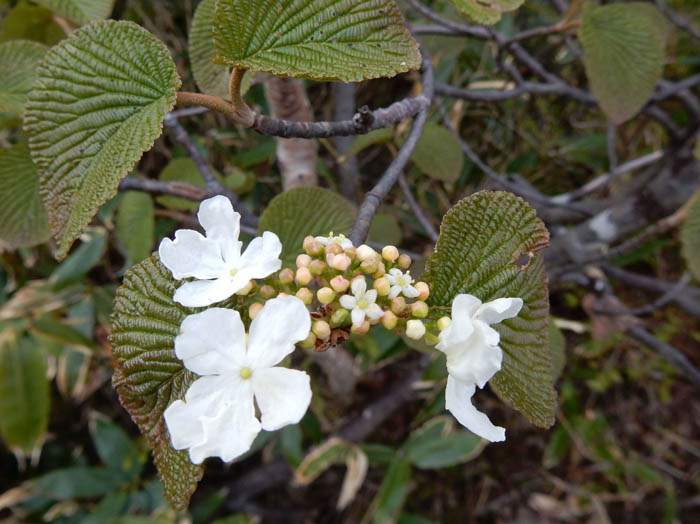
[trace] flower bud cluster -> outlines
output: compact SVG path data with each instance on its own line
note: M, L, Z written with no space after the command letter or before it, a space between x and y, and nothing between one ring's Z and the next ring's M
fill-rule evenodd
M303 252L296 257L296 269L283 269L268 279L257 291L262 301L284 294L294 295L314 310L311 334L301 345L321 351L347 337L349 333L366 334L372 325L381 323L384 328L396 331L416 340L425 338L429 343L438 338L430 332L438 332L437 322L429 319L430 309L425 301L431 292L426 282L415 282L410 273L411 257L400 253L395 246L386 246L379 252L367 245L356 247L344 236L331 234L327 237L307 236L303 242ZM253 304L249 310L251 318L260 310L261 305Z

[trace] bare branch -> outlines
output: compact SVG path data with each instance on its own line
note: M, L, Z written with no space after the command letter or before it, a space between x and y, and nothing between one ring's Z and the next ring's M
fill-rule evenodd
M413 196L409 185L403 173L401 173L398 178L398 182L404 194L405 198L411 209L420 223L426 231L431 240L435 243L437 243L438 237L438 233L429 219L425 214Z
M151 179L130 177L122 180L118 187L119 191L135 190L158 195L168 195L183 198L194 201L200 201L209 196L207 190L184 182L174 181L159 181Z
M165 125L171 129L175 138L186 150L188 154L195 164L205 182L207 188L211 190L218 188L219 184L213 172L209 167L207 162L192 141L187 133L179 122L177 118L173 113L168 113L165 118Z
M680 28L686 31L695 38L700 40L700 28L696 27L692 23L673 11L666 3L664 0L655 0L655 3L659 9L673 23Z
M334 138L333 142L335 147L337 156L345 159L337 165L339 179L340 193L347 198L353 201L357 199L360 187L357 160L356 156L346 156L351 147L353 142L353 138L348 136L339 136ZM346 120L353 117L355 110L355 96L356 86L352 83L335 83L333 87L334 101L334 117L336 121Z

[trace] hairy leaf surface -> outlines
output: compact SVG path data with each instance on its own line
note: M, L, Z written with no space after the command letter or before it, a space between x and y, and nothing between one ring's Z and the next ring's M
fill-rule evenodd
M700 190L692 198L688 205L686 217L681 228L681 240L682 252L688 266L695 279L700 280Z
M3 81L0 85L0 112L7 112L21 117L23 109L27 94L31 89L36 77L36 68L48 49L45 45L27 40L16 40L0 44L0 77Z
M92 21L106 19L111 13L113 8L114 0L34 0L38 3L50 9L60 16L72 22L77 25L85 25Z
M549 235L543 223L537 217L534 210L520 198L505 192L482 191L462 200L445 215L434 254L430 258L423 279L429 283L431 292L427 302L436 306L451 306L453 298L459 293L470 293L485 302L501 297L521 297L525 304L517 317L495 325L501 336L500 345L504 352L502 369L488 382L504 401L525 415L532 423L542 427L550 427L554 420L555 394L552 386L551 355L548 343L548 312L549 308L547 282L542 254L536 251L549 243Z
M401 14L394 0L282 0L272 3L265 0L217 0L214 24L214 43L217 53L215 61L222 64L285 76L353 82L380 77L390 77L419 67L421 62L417 44L404 25Z
M216 4L216 0L202 0L195 11L189 36L189 54L193 75L198 87L202 92L225 99L229 97L228 83L231 71L231 66L218 64L212 62L216 54L213 38L213 23Z
M662 15L652 4L639 2L623 3L584 10L579 35L584 51L584 64L593 94L597 97L604 112L616 124L622 123L638 112L651 96L662 73L665 56L666 29Z
M283 246L281 258L285 267L294 267L295 258L302 250L303 239L308 235L317 236L327 236L331 231L335 234L348 234L352 226L356 212L355 205L333 191L317 187L299 187L283 193L274 198L261 216L258 230L261 235L263 231L271 231L277 234L281 241Z
M186 451L176 451L171 447L169 435L162 413L174 400L183 399L186 391L197 376L185 368L174 352L174 340L184 317L196 311L175 303L172 299L176 287L172 281L170 272L155 255L135 266L125 275L124 283L117 291L112 318L112 336L114 373L113 384L121 401L153 448L154 459L168 499L176 508L185 508L203 472L202 467L192 464Z
M49 215L49 224L57 242L56 257L61 259L92 218L100 205L115 194L118 184L162 132L162 123L166 113L173 107L180 82L173 62L165 46L146 30L131 22L102 21L78 30L47 53L38 70L38 80L28 97L25 115L25 127L33 160L39 169L42 195Z
M30 157L26 145L20 144L0 151L0 245L6 245L12 249L31 246L44 242L49 238L48 218L39 193L39 179Z
M459 12L479 24L490 25L496 24L500 20L503 13L515 10L523 4L525 0L449 0Z

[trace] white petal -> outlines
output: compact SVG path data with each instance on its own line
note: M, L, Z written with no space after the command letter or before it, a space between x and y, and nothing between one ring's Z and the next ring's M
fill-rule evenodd
M466 318L471 319L479 307L482 303L481 300L474 296L469 294L459 294L453 299L452 308L452 316L453 320L462 320Z
M291 296L269 299L255 317L250 326L247 358L250 365L254 370L273 366L294 350L296 343L305 339L309 334L311 327L310 314L303 302L298 298Z
M353 308L351 314L352 324L356 327L360 327L364 321L366 315L365 310L358 308Z
M191 385L185 396L185 402L176 401L164 411L164 417L171 436L171 441L175 449L189 448L190 457L193 463L199 464L208 456L218 456L227 462L248 450L260 429L260 423L255 417L252 384L235 376L209 376L200 378Z
M331 241L329 237L317 236L319 237L315 237L315 240L324 246L330 245Z
M460 423L470 431L483 438L492 442L499 442L505 440L505 429L492 424L488 417L473 406L471 399L475 391L475 385L463 383L450 375L448 377L446 391L446 407L455 417Z
M376 303L377 294L377 290L373 289L370 289L370 290L366 292L364 298L370 302L374 303L375 301Z
M187 307L204 307L224 300L232 295L236 290L230 277L227 277L214 280L199 280L185 283L178 288L173 297L175 301Z
M506 319L516 317L524 304L522 298L500 298L495 300L485 303L479 307L474 316L474 318L481 320L490 325L501 322Z
M341 238L338 243L344 251L345 250L354 247L352 242L350 239L346 238Z
M356 306L357 300L354 296L348 295L342 295L339 300L342 307L348 310L353 310Z
M261 412L262 428L268 431L273 431L287 425L299 422L304 415L310 403L312 394L309 375L301 371L277 367L255 370L251 379L256 402Z
M381 318L384 314L383 310L377 304L373 303L374 304L370 304L366 310L366 314L370 319L375 320Z
M246 353L245 330L244 326L237 311L223 308L211 308L196 314L187 316L180 326L180 333L175 339L175 354L183 361L186 368L200 375L220 375L228 373L234 373L246 364Z
M403 276L403 272L399 269L397 268L393 268L389 270L389 275L386 275L386 278L390 278L394 280L398 277Z
M357 278L352 282L351 287L352 293L356 296L360 295L366 292L367 286L365 278L361 277L362 278Z
M396 298L400 293L401 295L402 288L398 285L393 285L390 289L390 291L388 297L390 299Z
M435 348L447 354L456 351L461 351L469 339L472 335L474 331L473 323L470 317L466 317L463 315L459 318L454 316L454 308L453 310L452 321L449 326L440 332L438 336L439 342Z
M263 278L280 269L282 262L279 256L282 250L282 245L276 234L266 231L262 237L257 237L250 242L245 251L240 257L237 268L239 272L245 275L246 281L249 280Z
M234 211L231 203L229 199L221 195L216 196L202 201L198 213L198 219L205 231L207 238L215 242L220 246L222 255L226 262L230 265L235 263L240 255L242 243L238 240L240 232L240 214Z
M415 287L408 285L410 286L408 286L402 290L404 296L408 298L415 298L419 296L420 295L420 291L418 291Z
M481 337L473 337L467 345L460 351L447 353L447 368L449 373L464 382L477 384L481 388L501 369L503 354L501 348L497 346L493 347L486 345Z
M223 275L227 270L225 263L221 255L219 245L207 239L195 230L176 230L174 242L168 238L162 240L159 247L159 256L162 263L172 272L174 279L180 279L192 277L203 279L217 278Z

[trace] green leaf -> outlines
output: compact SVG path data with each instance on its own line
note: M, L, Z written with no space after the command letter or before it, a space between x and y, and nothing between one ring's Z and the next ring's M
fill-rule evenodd
M46 241L49 237L48 218L39 193L39 179L26 145L17 145L9 148L0 150L0 245L5 244L11 249L35 245Z
M153 211L153 202L150 195L136 191L129 191L122 197L119 207L117 218L117 231L120 241L130 258L132 263L137 263L150 256L154 246L154 235L155 223Z
M663 16L652 4L639 2L622 3L584 10L579 35L584 51L584 64L593 94L598 98L602 109L612 122L619 124L635 115L650 98L662 73L665 57L666 26L663 21Z
M215 62L241 68L269 72L277 75L308 78L321 81L330 80L354 82L380 77L388 77L420 67L421 59L417 44L404 25L403 18L394 0L289 0L272 5L268 0L217 0L214 24L214 43L217 53Z
M696 279L700 282L700 191L698 191L687 204L686 217L681 227L680 234L682 253L691 272Z
M390 465L377 494L368 512L372 519L372 523L381 524L395 522L404 504L410 486L411 468L411 463L407 458L398 456L394 460Z
M111 13L113 8L114 0L34 0L38 3L48 8L61 17L65 18L77 25L84 25L95 20L102 20L108 17Z
M34 338L17 333L5 326L0 337L0 433L8 446L17 448L26 453L30 453L36 445L40 444L47 429L50 403L49 384L47 378L47 357L41 346Z
M386 213L378 213L373 217L368 234L368 240L384 245L400 245L402 237L402 233L401 228L397 220L393 215Z
M99 456L103 463L113 470L124 472L128 480L134 480L138 478L142 468L143 462L140 451L137 447L129 438L125 431L120 427L107 421L97 418L92 427L94 444Z
M65 32L53 19L53 14L51 10L41 7L29 5L26 1L21 1L5 15L0 28L0 42L4 42L21 39L33 40L50 46L57 43L66 36Z
M25 111L25 127L33 160L39 169L42 194L49 216L50 227L57 241L56 257L61 260L102 204L115 194L119 181L129 173L142 155L162 132L162 123L167 112L173 107L180 82L175 66L166 47L146 30L131 22L101 21L78 30L47 53L39 68L37 82L29 95Z
M352 446L352 445L337 437L333 437L314 449L308 454L303 459L294 472L295 482L301 485L309 484L330 467L334 465L344 463Z
M512 11L520 7L524 2L524 0L450 0L450 3L463 15L471 19L478 24L491 25L495 24L501 19L502 13Z
M453 298L459 293L470 293L485 302L501 297L521 297L525 303L518 316L496 325L501 337L500 345L504 353L502 369L488 382L506 403L519 411L533 424L545 428L553 425L556 396L552 385L551 370L551 356L548 344L548 313L549 307L547 283L542 254L536 251L548 245L549 235L543 223L537 217L534 210L520 198L505 192L481 191L459 202L444 217L437 246L427 265L427 270L422 279L429 283L431 291L428 301L433 306L451 306Z
M170 161L167 165L161 172L159 176L159 180L168 182L177 181L182 182L203 188L205 187L205 183L199 170L193 160L189 158L178 158ZM182 198L165 195L156 196L156 202L165 207L176 210L187 211L196 211L200 203ZM215 176L221 181L220 173L213 171Z
M318 236L327 236L331 231L335 234L349 234L352 227L356 212L355 205L333 191L316 187L298 187L277 196L272 200L261 216L258 230L261 235L263 231L271 231L277 234L283 244L283 250L281 256L284 266L294 267L296 255L301 252L303 240L307 235Z
M93 498L108 494L118 489L124 480L115 475L113 470L102 468L78 467L55 470L32 481L36 491L40 494L53 499L62 500L68 500L76 498Z
M45 315L32 321L29 329L41 337L59 344L91 351L95 350L95 345L93 341L84 336L82 333L66 323L49 315Z
M106 233L103 229L102 231L89 231L83 237L83 242L78 249L77 249L56 268L49 279L49 282L53 285L54 289L58 289L70 283L75 282L82 277L101 261L106 249L107 239Z
M123 284L117 291L112 318L111 340L114 366L113 384L123 404L153 448L155 463L164 486L167 499L177 509L185 509L204 468L191 463L187 451L176 451L171 447L169 434L163 417L164 410L175 400L184 398L185 393L197 376L185 368L174 352L174 341L184 317L199 311L181 306L172 300L176 287L169 270L160 263L156 254L127 271ZM244 299L235 296L227 305L238 304Z
M193 75L199 89L204 93L224 99L229 99L229 79L231 72L231 66L217 64L212 61L216 55L213 39L213 23L216 4L216 0L202 0L195 11L189 36L189 54Z
M45 45L28 40L16 40L0 44L0 76L3 80L0 90L0 112L10 113L18 116L22 116L27 93L31 90L36 78L36 68L48 49Z
M452 420L445 417L436 417L412 434L401 449L416 467L424 469L437 469L456 465L471 460L480 454L485 446L485 441L474 434L464 431L452 433L453 425Z
M446 128L438 124L428 123L412 154L411 159L424 174L441 181L452 183L456 181L462 171L464 160L464 156L457 138Z
M358 154L367 148L373 145L391 142L394 134L394 130L391 126L384 128L379 128L362 135L357 135L354 140L350 148L345 156L350 157Z

